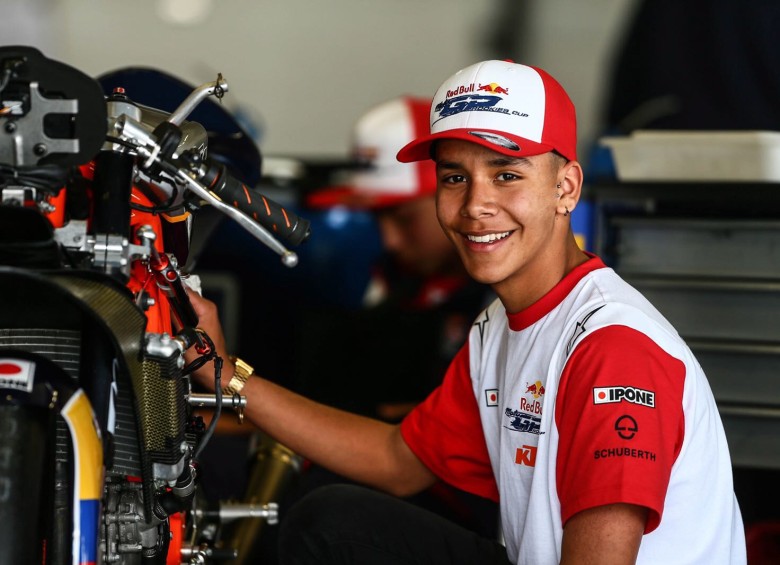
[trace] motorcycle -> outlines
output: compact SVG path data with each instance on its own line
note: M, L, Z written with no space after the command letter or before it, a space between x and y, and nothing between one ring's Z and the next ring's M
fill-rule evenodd
M205 127L186 118L205 100L223 97L229 86L222 76L196 88L171 113L140 104L121 86L106 96L97 80L26 45L0 47L0 391L0 521L0 564L154 564L205 563L236 558L235 549L219 547L220 524L240 517L272 523L279 518L275 503L214 504L199 494L198 458L213 435L224 406L241 415L247 399L238 395L223 398L221 364L209 337L201 331L184 286L198 287L197 278L184 272L192 236L193 217L206 205L229 217L293 267L298 256L285 245L298 245L310 237L310 222L240 182L220 159L210 155ZM215 394L195 390L187 375L213 358L215 362ZM184 352L193 348L199 356L185 365ZM214 409L208 424L197 409Z

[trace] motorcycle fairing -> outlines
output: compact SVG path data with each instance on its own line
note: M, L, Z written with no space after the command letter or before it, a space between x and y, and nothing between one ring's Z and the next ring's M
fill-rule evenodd
M0 370L7 378L1 379L0 426L5 433L0 434L0 450L14 453L14 457L7 462L7 476L3 477L9 486L8 495L31 497L25 516L3 516L4 510L0 507L0 517L6 525L11 518L21 523L18 528L4 528L1 532L4 555L16 562L39 562L47 554L55 557L62 554L61 561L77 565L94 565L97 561L97 535L104 475L104 464L101 434L91 405L85 393L59 365L44 356L11 346L0 348ZM51 460L44 466L44 454L54 452L41 446L51 442L57 443L57 451L68 450L73 465L66 471L71 478L63 484L69 485L70 502L65 509L53 501L51 509L45 500L59 501L57 494L63 487L46 478L55 466ZM39 520L51 524L43 532L71 531L70 547L58 546L56 533L42 534L41 538L35 537ZM55 415L60 415L68 431L69 445L62 445ZM30 446L11 445L18 440ZM29 481L37 483L32 489L25 485ZM9 510L15 506L7 499Z

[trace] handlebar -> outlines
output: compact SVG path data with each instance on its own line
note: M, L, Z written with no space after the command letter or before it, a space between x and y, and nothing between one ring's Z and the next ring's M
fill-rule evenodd
M210 166L206 173L200 177L201 182L224 201L231 204L261 224L271 232L285 239L293 245L298 245L310 237L310 222L302 218L260 193L252 190L229 174L225 165L219 164Z
M180 184L184 185L202 199L233 219L269 248L281 256L284 265L290 267L297 265L298 257L278 241L271 232L295 244L305 241L310 233L310 223L301 218L269 198L249 189L229 174L224 166L201 161L194 155L173 155L166 151L153 132L143 124L124 114L114 121L113 129L116 136L129 145L144 159L140 168L164 171ZM171 123L168 128L178 127Z

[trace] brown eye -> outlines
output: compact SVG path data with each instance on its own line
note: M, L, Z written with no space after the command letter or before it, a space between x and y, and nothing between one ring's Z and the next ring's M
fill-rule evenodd
M441 177L440 182L447 184L454 184L466 181L465 180L465 177L462 175L450 175Z

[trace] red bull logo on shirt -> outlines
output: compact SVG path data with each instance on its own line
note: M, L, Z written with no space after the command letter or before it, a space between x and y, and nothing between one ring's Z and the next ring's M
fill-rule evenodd
M538 399L544 395L545 389L541 381L537 380L535 383L531 384L527 383L527 388L525 392L526 394L531 393L535 399Z
M542 403L540 399L545 395L545 389L541 381L538 380L532 384L526 382L526 395L530 394L533 399L529 400L525 397L521 397L520 402L520 409L527 413L540 415L542 412Z

